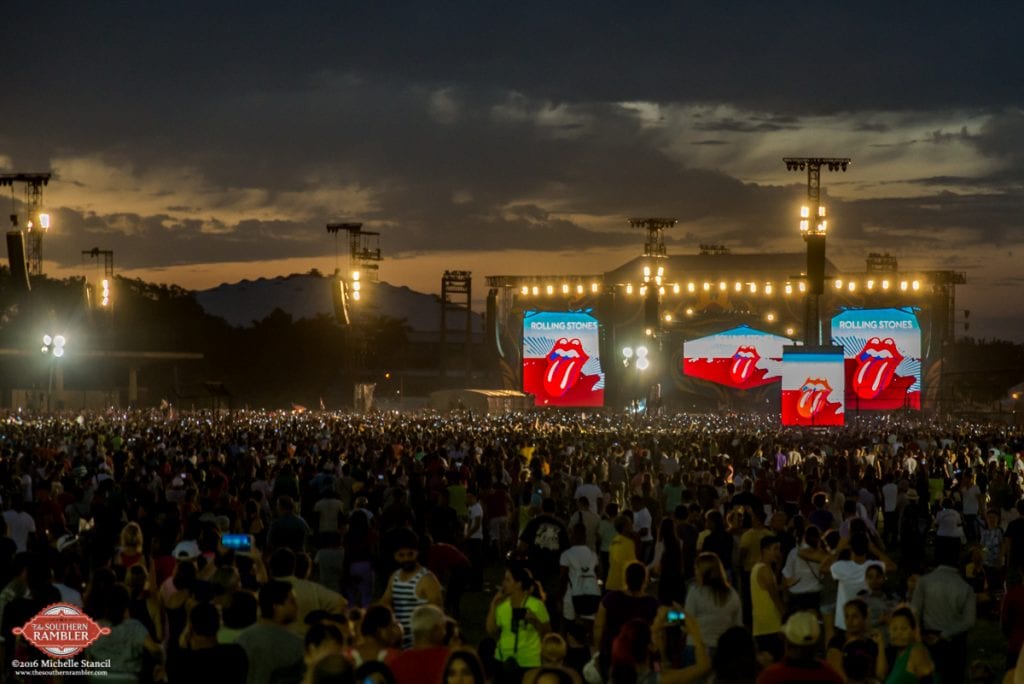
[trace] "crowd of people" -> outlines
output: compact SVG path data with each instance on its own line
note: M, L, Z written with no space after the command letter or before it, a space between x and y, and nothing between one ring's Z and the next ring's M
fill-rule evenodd
M780 429L773 417L750 415L623 416L606 413L537 413L494 416L243 412L170 415L154 411L82 416L3 415L0 433L0 618L5 682L26 678L15 664L49 657L15 631L52 603L71 603L109 631L84 652L120 682L483 684L750 682L994 682L1015 675L1024 633L1024 432L1004 426L890 417L858 418L841 430ZM1003 627L1004 667L969 660L968 637L978 620Z

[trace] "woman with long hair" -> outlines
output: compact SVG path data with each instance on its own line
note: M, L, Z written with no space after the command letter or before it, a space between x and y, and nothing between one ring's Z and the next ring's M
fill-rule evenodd
M742 624L742 610L739 596L729 583L722 562L714 553L704 552L699 554L695 562L695 584L687 594L684 611L686 620L697 620L705 644L713 659L720 636L730 628Z
M131 617L137 620L146 627L151 638L158 643L163 641L163 626L164 619L162 607L150 580L150 575L142 565L137 564L128 569L126 576L125 583L129 591L130 599L129 612Z
M918 629L918 623L913 611L909 606L900 606L893 611L889 624L890 655L888 661L893 663L885 684L913 684L930 679L935 670L928 649L921 641Z
M451 650L444 669L444 678L442 684L486 684L487 680L480 660L474 652L466 649Z
M521 669L541 666L541 639L551 631L550 618L544 602L543 590L534 579L532 573L525 567L514 565L506 571L501 589L491 602L486 621L487 633L498 640L497 654L500 661L512 662Z
M683 562L682 547L677 534L675 522L672 518L666 517L661 522L655 552L655 561L651 564L658 576L658 600L663 605L682 604L685 599L686 589Z
M351 604L365 609L373 599L374 587L374 572L373 559L377 556L378 535L370 526L369 519L363 510L355 510L351 515L343 543L345 551L344 559L345 575L348 579L346 597Z

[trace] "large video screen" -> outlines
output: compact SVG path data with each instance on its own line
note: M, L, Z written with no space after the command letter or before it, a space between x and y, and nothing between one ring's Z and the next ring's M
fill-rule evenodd
M788 426L835 426L844 424L844 392L845 380L842 349L837 348L833 351L805 350L788 347L783 356L781 390L781 404L782 424Z
M784 345L793 344L790 339L746 326L741 326L723 332L687 341L683 344L683 374L733 388L746 390L780 381Z
M605 377L601 368L599 350L599 324L597 319L588 312L561 312L527 311L524 315L523 338L523 391L534 395L536 406L590 407L603 405Z
M853 410L921 409L921 329L913 308L891 308L886 309L852 309L844 311L832 319L831 330L833 342L844 348L846 385L846 404Z

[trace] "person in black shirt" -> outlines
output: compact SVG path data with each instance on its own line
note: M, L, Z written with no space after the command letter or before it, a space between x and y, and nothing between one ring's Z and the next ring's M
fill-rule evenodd
M213 604L203 602L193 607L189 614L189 627L186 633L188 648L179 651L176 658L168 659L167 668L168 680L173 684L180 682L190 684L201 681L209 681L221 684L245 684L247 680L248 666L246 654L242 647L236 644L219 644L217 634L220 627L220 617L217 609Z
M868 635L868 606L863 599L855 598L846 602L843 609L846 623L846 631L844 635L837 634L827 644L826 661L847 680L854 681L869 680L874 676L884 680L887 674L888 666L881 634L877 632Z

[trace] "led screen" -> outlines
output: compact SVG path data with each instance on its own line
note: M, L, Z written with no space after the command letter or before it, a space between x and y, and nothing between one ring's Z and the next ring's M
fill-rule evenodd
M781 390L782 425L790 426L828 426L844 424L844 389L845 381L842 350L838 347L833 351L804 350L788 347L783 356Z
M858 410L921 409L921 330L913 308L891 308L887 309L850 309L832 318L831 332L834 343L844 348L847 407Z
M749 389L780 381L783 346L792 343L790 339L744 326L685 342L683 349L683 374L738 389Z
M597 319L585 312L555 312L527 311L524 315L523 338L523 391L534 395L536 406L590 407L603 405L605 377L600 365L599 348L599 325Z

